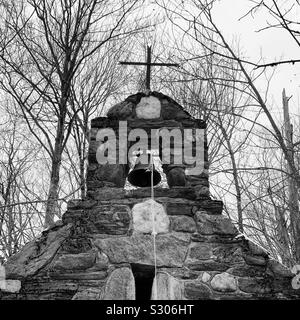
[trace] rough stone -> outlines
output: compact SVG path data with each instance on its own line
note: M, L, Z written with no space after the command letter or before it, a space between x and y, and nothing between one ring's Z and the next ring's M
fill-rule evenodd
M6 277L9 279L19 278L31 276L33 275L43 268L51 261L58 250L61 246L64 240L70 235L70 231L72 226L69 224L65 226L56 230L51 230L50 232L46 232L37 242L32 242L28 244L17 254L10 258L9 262L5 265L6 273Z
M196 225L194 219L190 217L186 216L172 216L171 218L170 216L171 224L171 230L179 232L187 232L192 233L196 231Z
M251 265L255 265L264 266L267 264L267 261L265 257L257 255L256 256L252 255L248 255L246 254L245 253L244 258L247 264Z
M137 263L149 265L153 265L154 261L153 249L153 238L151 235L139 233L140 234L134 234L130 237L124 237L100 239L95 240L95 245L108 256L111 263ZM157 235L156 242L157 266L180 267L182 266L186 255L189 241L187 234L173 233L170 233Z
M21 281L19 280L1 279L0 280L0 290L4 292L13 293L18 293L20 291L21 287Z
M268 269L270 270L272 275L276 278L279 277L287 278L291 278L293 275L293 274L289 268L288 270L288 268L277 261L273 259L270 259L267 264Z
M186 184L185 172L183 168L177 167L178 168L173 168L167 172L166 176L169 187L180 186L185 186Z
M156 97L150 96L148 97L143 97L137 105L136 108L136 114L138 118L143 119L152 119L159 118L160 116L161 109L161 105L160 101Z
M205 214L197 212L196 215L196 219L197 229L200 234L209 235L215 234L220 235L229 235L234 236L238 234L238 231L229 219L223 216L218 216Z
M236 281L235 277L228 273L225 272L220 274L215 275L211 281L211 286L214 290L224 292L232 292L236 291L237 288Z
M181 300L183 299L182 286L180 281L167 273L158 272L157 275L157 299L160 300ZM153 286L152 291L152 299L154 299L155 295L155 286Z
M135 300L135 282L133 274L130 268L119 268L114 270L110 275L105 286L103 296L103 300Z
M84 270L89 268L93 266L96 260L96 253L94 252L86 252L88 253L70 254L65 254L60 256L54 263L51 269L54 270Z
M188 261L184 264L191 270L196 271L221 271L219 272L225 271L229 268L228 264L223 263L212 260L202 260L204 261L199 260L195 260L193 261Z
M228 269L227 272L235 276L244 277L262 277L266 272L266 268L263 266L258 266L250 265L252 266L245 264L240 264L242 265L237 265Z
M192 214L192 204L184 203L180 203L177 201L173 201L175 202L168 202L167 205L167 214L170 215L184 215L191 216Z
M248 246L250 251L253 255L259 255L264 257L268 257L269 256L265 249L260 246L249 240L246 242L248 242Z
M120 120L125 120L133 117L134 106L135 105L131 102L124 101L115 105L108 110L107 115L108 118L114 118Z
M187 299L194 300L202 300L211 299L212 297L212 293L210 289L207 285L202 283L198 281L193 281L195 282L186 282L184 286L184 290L185 296Z
M217 200L206 199L202 200L200 205L201 209L202 210L206 210L209 214L220 215L222 214L223 206L223 202L218 200ZM209 186L207 181L207 187Z
M166 120L169 119L189 119L190 117L190 115L180 107L177 103L173 103L171 102L167 99L163 99L161 100L162 108L162 112L161 110L162 116L162 118Z
M190 246L186 262L198 260L205 260L212 259L213 255L213 245L208 243L192 243Z
M90 171L92 170L88 170L87 175L87 183L89 188L89 181L92 181L97 180L102 182L103 183L105 181L109 182L109 185L113 185L117 187L121 187L123 188L125 184L127 175L129 168L127 165L119 164L111 164L108 163L104 164L100 164L98 165L96 170Z
M87 288L77 292L72 298L72 300L99 300L101 299L102 289L100 288Z
M170 222L168 217L163 206L157 202L151 199L150 199L140 203L134 205L132 209L133 225L133 229L135 232L150 233L154 230L157 234L161 233L165 233L169 231L169 226Z
M202 281L206 283L210 281L211 277L209 273L205 272L203 272L201 278Z
M270 286L267 280L263 278L239 278L238 281L238 285L240 290L245 292L248 293L253 293L262 294L269 293L271 290Z
M136 299L135 286L140 290L142 284L148 287L147 296L149 296L154 274L154 238L152 234L152 221L147 208L145 217L139 209L150 198L151 188L140 188L128 190L123 189L129 170L129 165L98 165L99 149L106 139L98 134L101 129L109 127L118 137L120 120L127 120L128 132L136 128L143 128L148 134L153 129L167 128L172 129L177 128L181 131L185 129L206 128L205 121L194 119L178 104L170 98L158 92L148 92L131 95L123 102L112 107L108 112L108 117L99 117L91 121L90 139L87 174L87 197L83 200L70 201L62 220L43 233L38 240L27 245L16 255L9 260L4 271L0 269L0 299L44 299L67 300ZM174 148L174 141L163 151L171 151L171 164L163 163L162 169L168 179L170 188L154 187L154 196L158 207L163 208L163 221L171 220L165 224L157 223L157 230L164 232L155 236L157 267L158 299L165 299L299 299L300 291L291 286L299 287L299 275L292 274L280 264L270 260L266 252L239 234L231 221L222 215L223 202L211 199L209 193L208 168L209 170L207 136L204 134L203 166L204 170L196 175L192 164L185 163L178 165L173 161L182 148ZM3 290L4 282L10 285L10 292ZM118 164L119 155L115 155ZM135 143L133 140L128 147Z
M87 220L86 228L87 232L92 233L99 233L120 235L128 232L130 225L131 216L129 207L125 205L115 205L111 204L109 205L103 205L95 207L87 212L86 222Z

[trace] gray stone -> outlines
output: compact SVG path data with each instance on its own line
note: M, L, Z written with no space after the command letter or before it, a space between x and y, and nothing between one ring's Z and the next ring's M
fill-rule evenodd
M47 265L53 258L62 244L69 235L72 225L69 224L60 228L45 233L41 238L36 241L31 242L24 246L19 253L11 257L7 264L5 265L6 273L6 278L20 278L34 275L36 273Z
M246 242L248 242L248 246L251 253L251 254L255 255L259 255L264 257L268 257L269 256L266 250L260 246L249 240Z
M83 281L90 280L102 280L106 278L107 276L107 272L105 271L99 271L95 272L95 271L75 272L70 272L54 271L50 271L48 274L50 275L52 279L61 280L85 280Z
M238 285L240 290L245 292L247 293L251 293L262 294L269 293L271 290L269 284L267 280L263 278L239 278L238 281Z
M111 263L137 263L149 265L154 265L153 240L153 236L147 234L137 233L139 234L134 234L130 237L124 237L100 239L95 240L94 242L97 247L108 256ZM187 252L189 240L188 234L171 232L167 234L159 234L156 238L156 244L157 266L182 267Z
M249 255L245 254L244 256L244 260L245 260L247 264L251 265L255 265L264 266L267 264L267 261L265 257L256 255L257 256L251 255Z
M135 300L135 282L134 277L132 271L128 268L123 267L114 270L110 275L105 286L102 300Z
M167 214L170 215L183 215L192 216L192 204L186 203L181 203L177 201L174 200L174 202L168 202L167 205Z
M211 278L210 274L206 272L203 272L201 276L201 280L206 283L207 281L208 283Z
M101 298L102 289L100 288L87 288L77 292L72 298L72 300L100 300Z
M134 112L134 104L131 102L124 101L113 106L108 110L107 115L108 118L115 118L119 120L125 120L129 118L133 118Z
M198 281L193 281L195 282L186 282L184 286L184 289L185 297L190 300L202 300L211 299L212 297L212 293L210 289L207 285L202 283Z
M142 97L139 103L137 104L136 109L136 116L141 119L153 119L158 118L160 117L161 109L161 105L160 101L156 97L150 96L148 97Z
M171 224L171 229L178 232L187 232L192 233L196 231L196 225L194 219L190 217L186 216L172 216L171 218L170 216Z
M223 216L215 215L210 215L197 212L196 217L197 229L200 234L209 235L215 234L220 235L230 235L235 236L239 233L235 227L231 221L227 218Z
M157 202L151 199L150 199L141 203L135 204L132 209L133 225L133 230L136 232L149 233L151 234L154 229L157 234L161 233L165 233L169 231L169 226L170 222L168 217L163 206Z
M90 171L92 170L88 170L87 175L87 182L95 180L97 181L98 180L102 182L106 181L110 183L110 185L113 185L117 187L121 187L123 188L125 184L128 171L129 170L127 165L119 164L111 164L108 163L104 164L100 164L98 165L96 170Z
M162 108L162 112L161 110L162 118L166 120L171 119L180 119L178 120L184 119L188 119L192 118L190 116L181 106L174 102L172 102L167 99L163 99L161 100Z
M157 295L155 295L155 286L153 281L152 294L152 301L156 296L158 300L181 300L183 299L182 286L180 281L172 276L165 272L158 272L156 277L157 281Z
M70 270L84 270L89 268L93 266L96 260L96 252L91 252L75 254L65 254L60 256L53 264L51 268L53 270L59 270L63 271Z
M0 280L0 291L10 293L17 293L20 291L21 287L21 281L19 280L1 279Z
M265 272L266 271L264 266L250 265L252 266L245 264L240 264L242 265L237 265L228 269L227 272L235 276L244 277L261 277Z
M215 260L206 260L200 261L189 261L184 264L191 270L194 271L221 271L219 272L225 271L229 268L228 264L223 263L214 261Z
M293 274L290 269L289 269L285 266L277 261L273 259L270 259L267 264L268 268L271 272L274 277L276 278L278 277L289 278L293 277Z
M129 206L123 205L118 205L111 204L107 205L100 205L92 209L87 212L85 217L86 223L86 228L87 232L92 233L98 233L118 235L125 234L128 232L130 225L131 215Z
M167 172L166 176L169 187L180 186L184 186L186 185L186 181L184 168L177 167L179 168L173 168Z
M224 292L232 292L236 291L237 288L236 281L235 277L228 273L225 272L220 274L215 275L211 281L211 285L214 290Z
M212 258L213 256L213 245L209 243L191 243L188 254L186 262L198 260L207 260Z

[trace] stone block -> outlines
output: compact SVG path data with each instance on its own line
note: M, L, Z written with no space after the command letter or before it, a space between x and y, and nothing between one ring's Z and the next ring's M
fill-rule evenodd
M124 101L113 106L108 110L107 115L108 118L112 118L120 120L124 120L135 117L134 116L134 109L135 105L132 102Z
M211 281L211 286L214 290L224 292L232 292L236 291L237 288L236 281L235 277L228 273L225 272L220 274L215 275Z
M170 217L171 223L171 230L179 232L187 232L192 233L196 231L196 225L194 219L191 217L185 216L179 215L181 216L174 216Z
M156 276L157 286L157 294L155 294L155 287L153 284L152 291L152 299L156 296L158 300L181 300L183 299L182 286L180 281L172 276L165 272L158 272Z
M87 232L90 233L120 235L126 234L129 230L130 226L131 214L130 209L127 205L109 204L107 205L100 205L90 210L86 211L84 219L86 222L85 227Z
M104 289L103 296L102 300L135 300L135 282L133 274L130 268L123 267L122 268L118 268L112 271L107 281Z
M124 263L135 263L149 265L154 265L153 236L147 234L135 233L130 237L125 237L98 239L94 241L95 245L103 252L107 255L111 263L115 264ZM156 250L157 266L162 267L162 266L169 267L182 267L187 253L189 240L190 237L185 233L177 233L169 232L171 233L157 235L156 240Z
M186 185L186 181L185 172L184 168L176 167L168 171L166 175L167 179L167 182L169 187L180 186L184 186Z
M52 260L63 243L67 239L71 232L72 225L69 224L62 227L45 232L38 240L29 243L19 252L15 255L11 257L7 264L5 265L6 273L6 277L9 279L14 279L26 277L31 276L48 265Z
M227 235L234 236L238 235L238 231L231 221L227 218L223 216L215 215L204 214L201 212L196 212L196 221L197 229L200 234L209 235Z
M94 264L96 260L96 252L92 251L90 252L75 254L64 254L62 255L52 264L51 269L52 270L68 271L69 270L84 270L92 267Z
M21 287L21 281L19 280L4 279L0 279L0 292L11 293L17 293L20 291Z
M132 209L133 225L133 232L152 233L154 229L157 234L161 233L165 233L169 231L169 225L170 223L168 215L167 215L163 206L157 202L151 199L142 202L134 205Z
M158 98L157 98L153 96L148 96L150 97L142 97L140 101L137 105L136 108L136 114L137 118L142 119L153 119L160 118L161 108L161 104Z
M238 286L241 291L248 293L259 294L263 294L270 293L271 290L270 285L267 279L263 278L239 278L238 281Z
M193 282L186 282L184 285L184 292L186 299L191 300L204 300L211 299L212 297L212 293L210 287L205 284L199 281L195 281Z
M101 288L88 288L80 290L72 297L72 300L100 300L101 296L102 290Z

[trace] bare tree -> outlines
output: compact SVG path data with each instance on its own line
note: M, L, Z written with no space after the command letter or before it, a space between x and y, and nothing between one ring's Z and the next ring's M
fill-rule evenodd
M45 219L45 227L49 227L53 223L54 217L58 212L59 185L62 156L73 127L74 122L82 108L75 107L71 102L72 92L74 80L85 64L92 61L91 57L108 42L114 39L122 39L130 34L140 31L145 27L141 25L141 16L133 10L143 3L136 0L118 1L100 1L96 0L80 1L30 0L26 1L13 1L5 5L6 25L9 33L14 37L14 42L4 43L1 49L2 73L1 84L3 89L10 94L17 102L31 132L44 148L51 159L50 179Z
M0 161L0 255L6 258L17 252L20 247L25 243L33 239L40 230L40 226L43 224L44 214L38 195L39 190L37 181L38 177L34 175L32 168L37 161L40 149L40 146L32 141L32 136L26 132L26 125L19 119L9 116L5 116L6 123L2 123L0 127L1 132L0 145L1 152Z
M271 137L270 139L274 141L276 148L280 148L289 169L286 177L292 178L299 191L300 185L299 167L291 153L284 134L281 129L281 124L274 117L271 112L271 106L267 101L268 82L266 88L266 92L264 93L256 87L256 81L260 76L264 74L264 69L257 68L258 64L244 59L240 54L239 50L226 40L224 35L215 22L213 15L213 8L216 1L207 1L209 0L198 1L190 0L181 4L177 4L173 2L157 1L161 7L165 8L167 16L172 23L182 35L181 42L190 44L190 46L197 46L198 54L189 58L200 63L203 57L213 57L214 61L221 61L220 67L226 72L229 68L222 61L233 61L237 76L236 80L226 77L222 77L222 80L226 82L226 86L233 87L251 100L247 109L250 113L251 104L256 110L255 114L260 114L261 123L255 119L249 119L251 124L257 122L257 126L262 126ZM295 215L290 215L289 218L292 224L295 261L300 261L300 217L299 212ZM214 76L216 83L218 80L218 75ZM254 135L253 141L257 140ZM262 1L259 3L266 3L266 1ZM246 120L248 117L242 116ZM297 33L294 29L294 35Z

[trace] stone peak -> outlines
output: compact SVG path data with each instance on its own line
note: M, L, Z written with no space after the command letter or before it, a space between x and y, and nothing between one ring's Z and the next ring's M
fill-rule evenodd
M156 91L150 91L146 93L144 92L139 92L133 95L128 96L125 100L113 106L109 109L107 113L107 117L113 119L125 120L129 120L137 118L142 119L172 120L178 120L193 119L193 117L179 104L173 99L168 96Z

